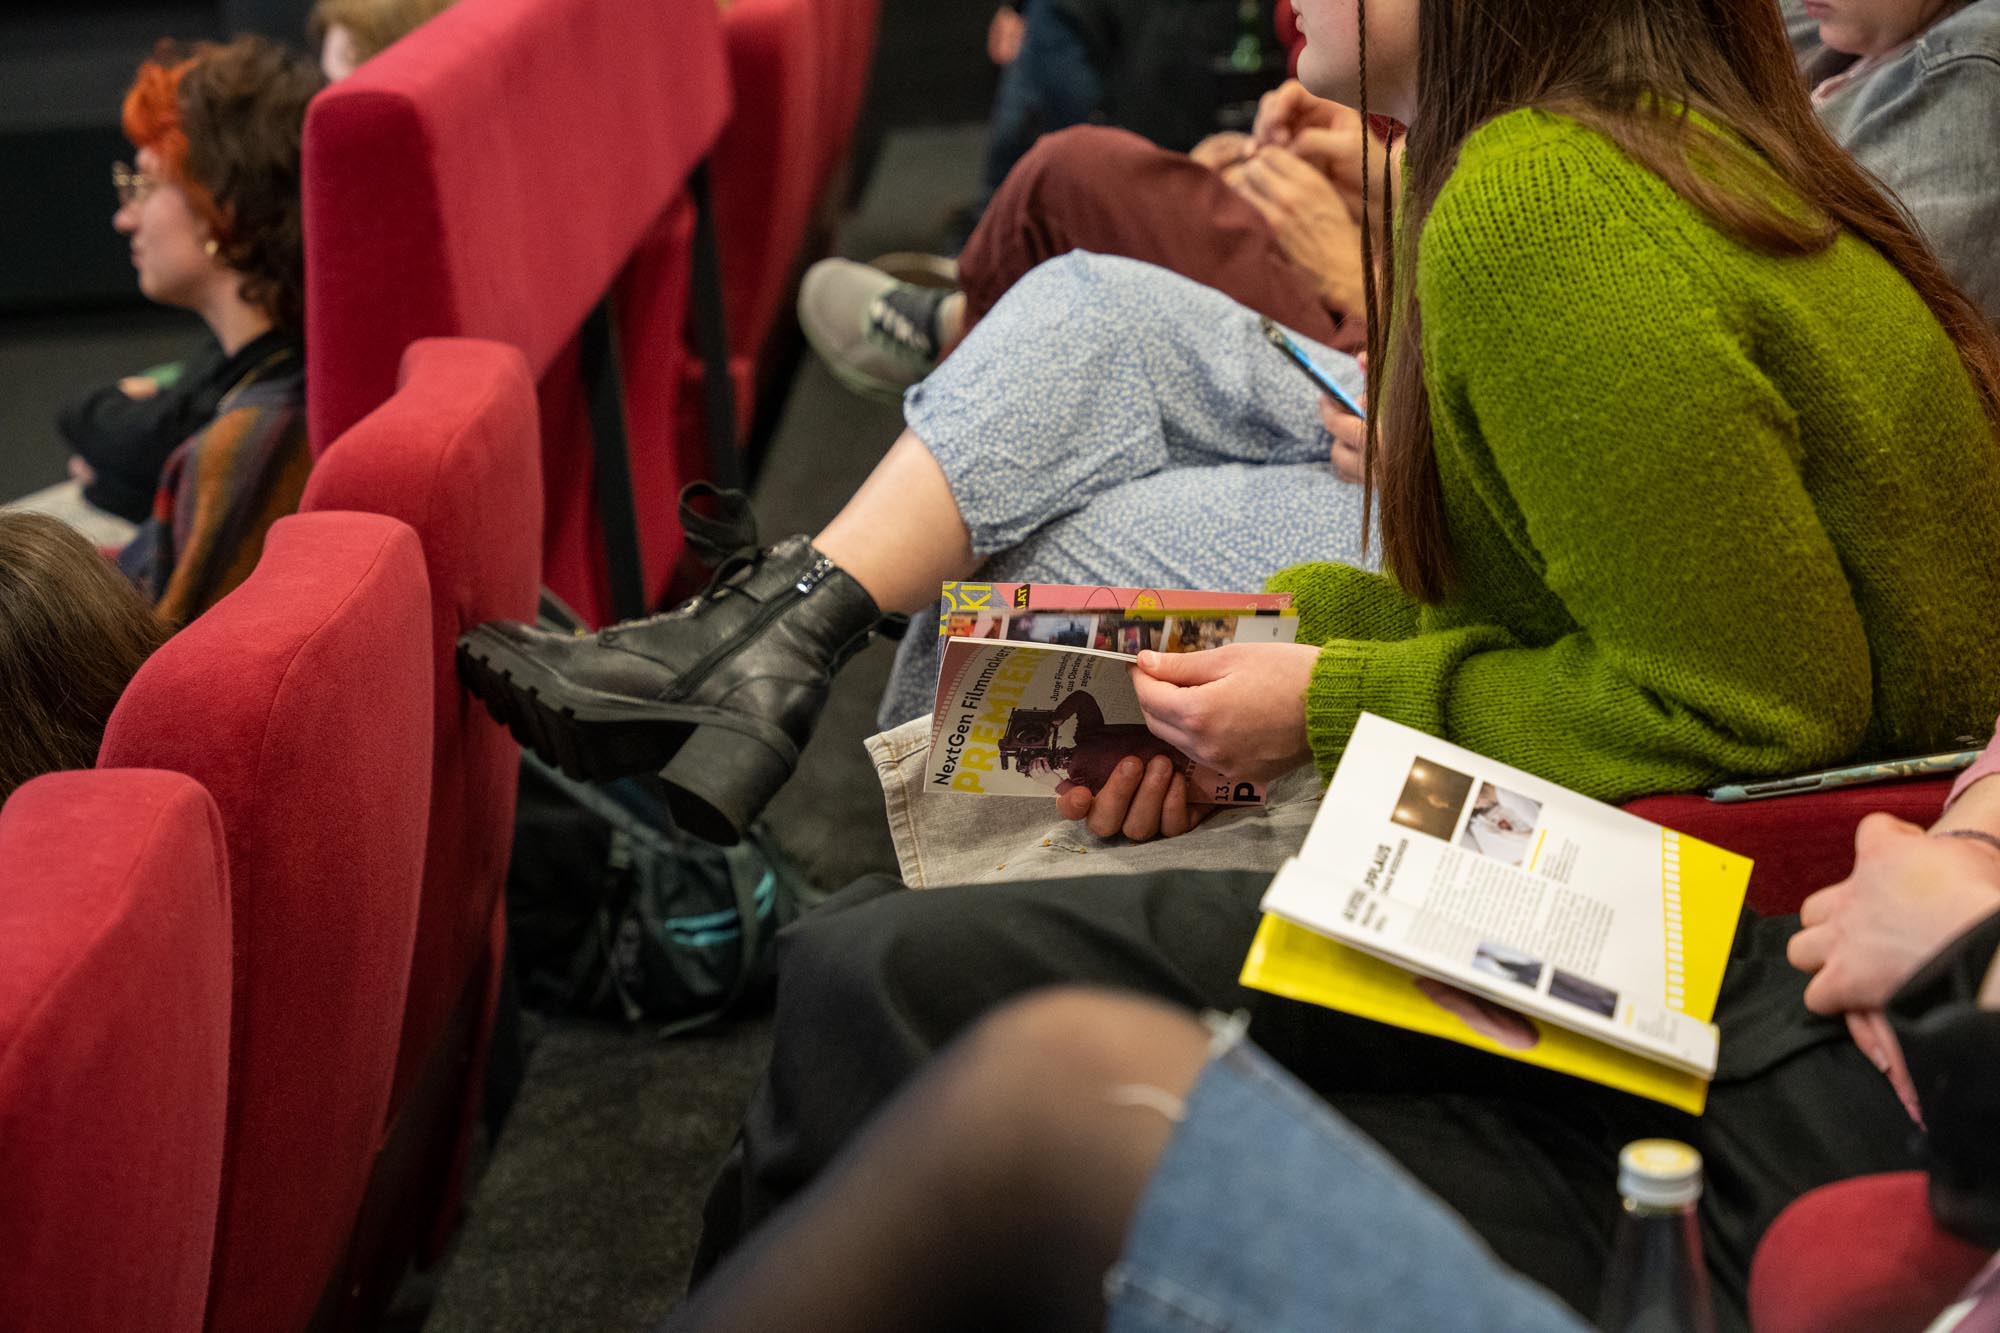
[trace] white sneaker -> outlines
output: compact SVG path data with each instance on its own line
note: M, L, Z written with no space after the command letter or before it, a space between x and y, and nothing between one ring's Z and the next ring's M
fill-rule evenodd
M798 303L798 317L806 338L838 380L859 395L884 402L900 402L903 392L935 369L942 349L936 326L938 309L952 291L902 282L872 266L841 259L825 259L811 266L803 278Z

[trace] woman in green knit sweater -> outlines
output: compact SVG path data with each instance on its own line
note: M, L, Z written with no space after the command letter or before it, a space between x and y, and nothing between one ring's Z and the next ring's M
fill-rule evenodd
M1499 22L1446 2L1430 63L1378 58L1375 106L1410 123L1399 270L1415 273L1402 298L1372 472L1392 578L1324 564L1285 571L1272 585L1296 593L1309 649L1235 647L1189 658L1146 657L1142 694L1155 730L1220 770L1267 776L1309 756L1330 772L1360 711L1370 710L1606 799L1697 787L1727 774L1773 774L1865 755L1940 749L1979 731L2000 700L1990 616L2000 605L2000 346L1899 213L1821 130L1784 57L1776 18L1740 15L1724 52L1651 30L1641 6L1508 5L1507 43L1547 55L1498 59ZM1301 74L1337 97L1359 96L1353 0L1300 0L1309 43ZM1368 5L1391 32L1420 6L1413 0Z
M1898 209L1824 132L1800 84L1775 10L1700 19L1638 3L1478 5L1469 0L1373 0L1375 88L1363 87L1355 0L1302 0L1307 84L1410 125L1399 236L1383 238L1401 290L1371 294L1397 344L1380 346L1367 472L1391 577L1340 564L1293 568L1273 583L1297 594L1304 643L1140 657L1140 696L1153 730L1215 770L1265 780L1312 760L1329 771L1364 708L1607 800L1811 768L1848 758L1934 750L1981 730L2000 701L2000 663L1984 647L2000 591L2000 345ZM578 773L604 778L661 766L683 823L705 831L739 830L789 772L835 670L866 638L879 612L929 606L940 581L972 576L995 526L967 508L981 468L943 468L918 430L939 414L932 393L977 414L963 351L910 399L912 426L828 528L762 553L709 595L670 615L585 638L489 624L463 641L468 682L523 738ZM1100 790L1065 793L1062 809L1102 836L1182 833L1199 821L1169 763L1131 759ZM1076 379L1093 382L1152 354L1119 347L1078 352ZM1235 428L1247 457L1274 430L1254 412ZM1206 383L1149 385L1163 415ZM1201 365L1184 378L1256 382L1252 372ZM1015 479L1019 461L1002 438L986 471ZM1031 402L993 385L1002 425ZM1152 551L1145 530L1097 536ZM1260 525L1254 510L1223 516L1238 531ZM1433 29L1418 60L1417 10Z

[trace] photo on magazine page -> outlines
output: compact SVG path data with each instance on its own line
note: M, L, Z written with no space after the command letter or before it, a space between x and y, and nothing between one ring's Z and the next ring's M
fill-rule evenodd
M1531 848L1531 840L1542 809L1541 803L1498 787L1490 782L1482 782L1473 801L1471 814L1459 839L1459 846L1514 866L1524 865Z
M946 642L933 725L927 790L988 795L1047 796L1079 786L1098 791L1123 759L1167 757L1190 784L1189 799L1206 804L1259 804L1264 797L1261 785L1237 782L1194 763L1146 727L1126 659L1086 648L1011 639L999 642L959 638ZM1072 630L1057 623L1065 617L1043 617L1049 632L1068 636Z
M1522 867L1527 863L1543 808L1540 802L1420 756L1412 763L1391 818L1394 822L1509 866ZM1477 786L1468 811L1466 800Z
M1099 617L1091 646L1098 650L1134 656L1143 651L1167 651L1167 619L1158 615L1127 615Z
M1474 784L1472 777L1419 757L1410 768L1400 796L1391 816L1393 822L1448 842L1458 827L1460 816Z
M1007 625L1004 635L1007 640L1045 644L1053 646L1090 647L1095 632L1097 617L1089 614L1065 613L1031 613L1014 614Z

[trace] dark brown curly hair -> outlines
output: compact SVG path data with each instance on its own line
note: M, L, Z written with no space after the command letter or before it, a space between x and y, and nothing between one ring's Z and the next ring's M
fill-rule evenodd
M260 37L242 36L227 43L197 43L188 47L164 40L141 68L124 105L124 130L135 146L154 148L208 220L218 246L217 259L242 276L241 295L286 330L301 329L304 321L304 272L301 179L302 138L307 105L326 82L316 64L304 56Z

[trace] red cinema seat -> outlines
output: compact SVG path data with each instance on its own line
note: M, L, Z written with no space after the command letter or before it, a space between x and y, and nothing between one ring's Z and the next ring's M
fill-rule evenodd
M99 765L170 769L196 779L215 799L228 849L234 965L227 1131L206 1327L238 1333L304 1329L342 1261L381 1137L394 1076L418 907L430 795L433 690L429 600L421 549L408 526L374 514L293 515L274 525L252 577L155 652L128 687L106 730Z
M829 66L815 10L828 0L738 0L723 13L731 82L739 92L730 121L715 151L714 190L730 347L737 357L756 358L784 308L795 263L813 225L826 172L827 133L821 81L848 77Z
M53 774L22 785L0 811L0 1269L0 1329L73 1333L192 1333L202 1327L222 1170L230 1022L230 908L222 832L214 805L196 783L175 773L86 772Z
M402 351L418 338L469 335L519 347L540 390L544 496L544 580L593 623L610 619L612 604L597 504L580 330L608 293L614 317L646 601L665 595L681 545L675 501L682 483L707 473L708 445L685 425L693 174L710 155L731 110L720 15L714 0L481 0L452 7L316 98L305 126L303 195L306 220L308 398L313 446L320 452L393 393Z
M457 682L453 645L467 628L495 618L534 620L539 582L541 506L536 399L525 361L515 348L477 340L433 339L414 343L405 353L398 392L343 435L318 460L304 496L303 511L351 510L387 515L407 523L419 538L432 594L429 637L433 765L424 884L399 1051L385 1163L406 1164L413 1178L377 1184L398 1223L421 1229L427 1217L455 1214L454 1178L475 1116L505 943L504 884L512 840L519 748Z
M1921 1333L1953 1300L1991 1256L1938 1227L1926 1203L1927 1180L1921 1172L1907 1172L1864 1177L1829 1185L1808 1193L1779 1215L1762 1240L1753 1263L1750 1294L1752 1325L1759 1333Z
M831 181L848 155L870 80L879 20L880 0L812 0L820 16L819 29L824 50L823 64L828 73L822 83L823 161L822 189Z
M1697 795L1655 796L1632 802L1626 808L1635 814L1717 846L1751 857L1755 862L1747 900L1752 909L1767 915L1794 913L1807 895L1845 877L1853 864L1854 829L1867 814L1880 810L1926 826L1939 816L1952 783L1942 778L1902 781L1739 803L1718 803Z

